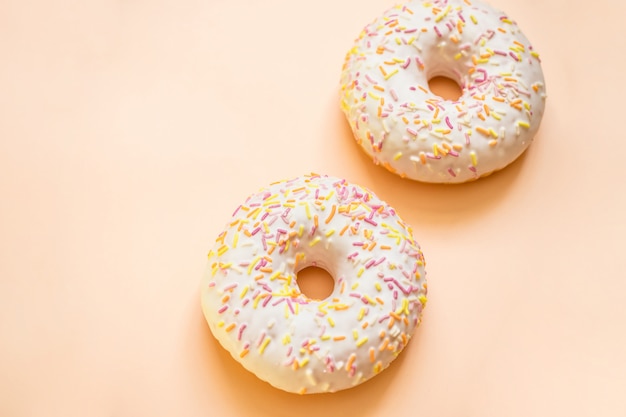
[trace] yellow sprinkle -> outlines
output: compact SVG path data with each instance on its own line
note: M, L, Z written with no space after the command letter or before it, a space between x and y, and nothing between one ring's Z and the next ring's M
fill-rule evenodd
M377 291L381 291L382 287L381 287L380 283L376 282L375 285L375 289L376 287Z
M359 312L358 319L358 321L361 321L363 318L365 313L365 309L366 308L362 307Z
M470 15L470 18L474 24L477 24L477 20L475 16L474 15Z
M330 335L326 334L324 335L323 335L319 338L323 341L326 341L330 339L331 337Z
M331 327L334 327L335 325L335 323L331 316L327 317L327 320Z
M217 252L218 256L220 256L224 254L228 249L228 246L224 245L220 247Z
M404 298L402 304L402 309L405 314L410 314L409 310L408 309L409 303L407 298Z
M401 158L402 154L402 152L398 152L394 155L393 159L397 161L397 160Z
M370 97L376 100L379 100L380 98L381 97L375 94L370 91L369 90L368 94Z
M235 232L233 239L232 247L235 248L237 247L237 245L239 237L239 233L237 232Z
M458 52L460 53L458 53L454 55L454 59L457 60L461 58L462 57L462 53Z
M325 235L327 236L325 237L329 237L335 233L335 229L329 229L331 230L327 231Z
M309 244L310 248L311 247L318 243L318 242L322 239L318 236L314 238Z
M251 217L251 216L256 220L257 217L261 210L261 207L257 207L257 208L248 214L247 217Z
M272 281L279 277L281 273L281 271L280 270L272 273L269 278L270 280L271 281Z
M528 128L530 128L530 124L528 122L524 121L518 121L518 125L521 127Z
M268 296L268 294L267 293L263 293L258 295L257 294L257 298L256 296L253 303L253 308L256 309L260 300Z
M419 300L424 306L427 302L427 298L424 294L420 294L418 297Z
M301 362L300 360L299 366L300 368L305 366L309 362L309 358L307 357L305 357Z
M352 332L354 340L357 340L359 336L358 337L358 332L357 330L353 330L353 332Z
M365 337L356 342L357 347L360 347L368 341L368 339L369 338Z
M307 203L305 206L305 212L307 216L307 217L310 221L311 218L311 214L310 211L309 206Z
M359 277L360 278L364 271L364 269L362 266L357 273L357 277Z
M437 23L441 21L449 12L451 8L451 5L448 5L446 9L440 14L435 18L435 20Z
M477 156L475 152L476 151L471 151L470 154L471 159L472 163L472 164L475 168L477 165Z
M395 69L390 73L384 76L384 79L387 80L391 78L391 77L397 73L398 73L399 70L397 68Z
M242 290L240 294L240 299L243 299L248 291L249 289L249 285L246 285Z
M248 274L249 276L252 272L252 270L257 263L258 263L261 258L261 256L257 256L249 266L248 269Z
M224 322L223 320L222 320L218 322L218 327L223 327L225 323Z
M283 346L284 345L286 345L291 342L291 338L289 333L287 333L282 339Z
M263 342L261 345L259 349L259 353L262 354L271 340L268 336Z

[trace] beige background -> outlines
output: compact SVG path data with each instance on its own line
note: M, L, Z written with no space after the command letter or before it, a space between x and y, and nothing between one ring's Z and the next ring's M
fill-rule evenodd
M549 97L542 127L529 151L511 167L484 180L461 186L424 185L400 179L371 164L354 143L338 106L338 78L344 55L361 28L394 2L390 0L321 0L317 2L196 0L0 0L0 416L393 416L622 416L626 414L626 283L624 171L626 151L624 106L625 6L618 1L491 0L518 22L542 56ZM430 294L423 324L403 355L383 374L362 386L339 394L301 397L277 391L240 368L212 338L200 311L198 286L209 248L237 204L264 184L313 171L339 176L372 188L412 225L426 256Z

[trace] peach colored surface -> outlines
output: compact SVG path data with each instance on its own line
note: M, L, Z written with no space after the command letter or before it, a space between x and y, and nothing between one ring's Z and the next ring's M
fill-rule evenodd
M388 0L252 1L205 0L65 1L3 0L0 7L0 416L405 416L625 416L626 366L626 239L624 96L625 5L611 0L583 1L535 0L491 0L517 21L542 56L549 97L542 127L529 151L508 169L461 187L426 185L402 180L371 164L354 143L338 106L338 79L344 54L362 27L394 2ZM330 174L370 187L412 225L426 256L430 293L423 324L401 357L384 373L357 388L332 395L298 396L277 391L242 369L213 339L201 313L198 287L210 246L235 207L250 193L272 181L311 171Z

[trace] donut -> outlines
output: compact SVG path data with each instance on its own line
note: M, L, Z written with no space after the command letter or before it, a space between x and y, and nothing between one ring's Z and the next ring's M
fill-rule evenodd
M291 393L308 394L340 391L363 383L387 368L406 346L420 322L427 295L423 254L409 227L391 207L365 188L334 177L311 174L293 179L276 182L251 195L238 207L208 254L208 266L201 283L201 303L204 315L214 337L244 368L275 387ZM334 289L326 299L313 299L302 293L297 282L297 272L311 266L323 268L334 278Z
M507 166L521 155L531 143L539 127L543 115L546 95L544 79L539 56L515 22L502 12L478 0L414 0L391 8L364 28L346 55L341 74L340 103L356 141L375 163L402 177L429 183L461 183L477 179ZM446 100L434 94L429 88L429 80L435 77L446 77L458 83L462 94L457 100Z

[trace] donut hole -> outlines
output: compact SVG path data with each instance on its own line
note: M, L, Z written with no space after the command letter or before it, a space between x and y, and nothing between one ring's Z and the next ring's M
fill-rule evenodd
M333 292L335 283L334 278L323 268L315 266L308 266L297 272L296 277L296 281L301 293L313 300L322 300L328 298Z
M446 100L451 101L458 101L462 94L462 90L460 86L456 81L451 78L442 75L438 75L433 77L429 79L428 84L430 91L434 94Z

